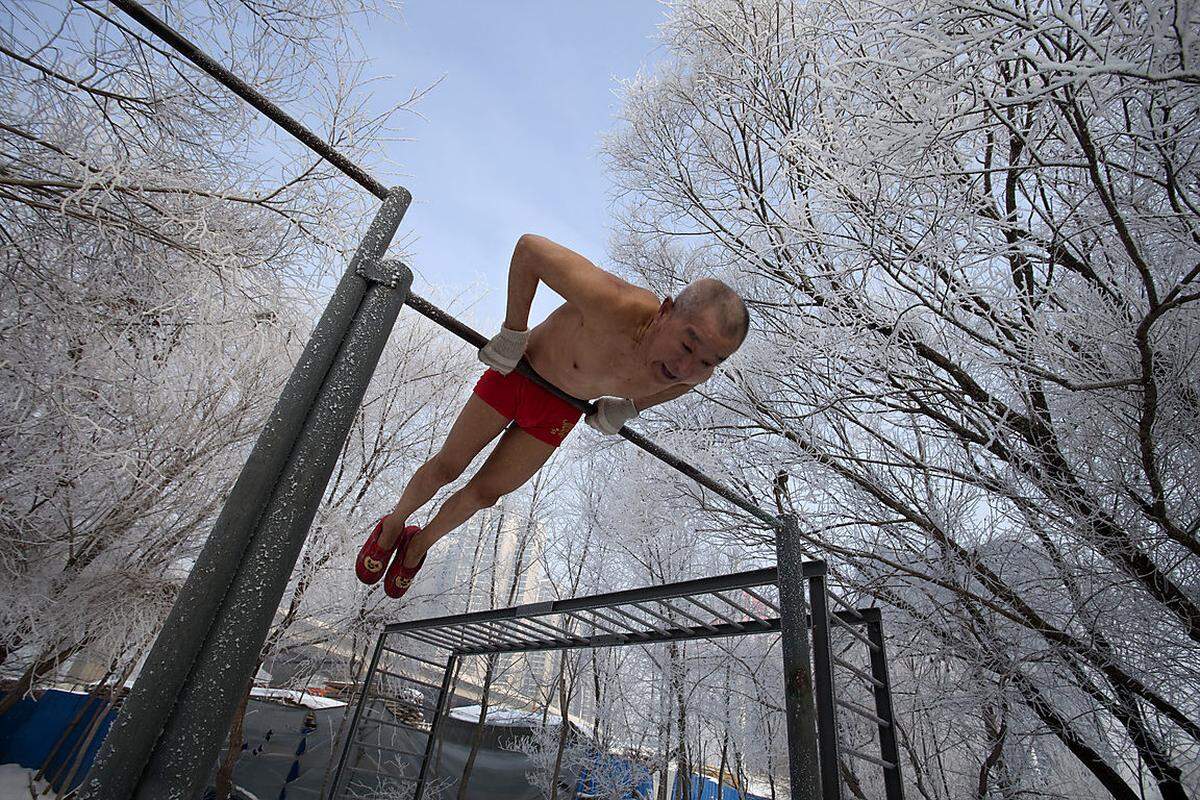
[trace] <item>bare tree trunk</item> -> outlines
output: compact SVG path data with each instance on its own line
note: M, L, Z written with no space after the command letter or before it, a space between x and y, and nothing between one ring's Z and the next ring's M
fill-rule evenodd
M47 778L47 773L53 760L94 702L99 702L106 683L112 676L113 669L110 667L109 671L98 681L96 686L90 691L71 720L61 733L56 742L43 761L38 771L35 775L35 780ZM52 783L56 780L59 770L55 770L55 777L50 779Z
M1020 690L1029 706L1046 725L1093 775L1115 800L1139 800L1138 796L1114 768L1107 763L1102 756L1084 742L1071 728L1069 722L1061 717L1029 679L1019 673L1014 673L1014 682Z
M487 660L481 696L479 720L472 737L470 750L464 766L458 789L457 800L466 800L471 774L482 740L485 728L490 691L497 659L496 654L489 654Z
M124 685L138 664L140 658L134 658L112 687L110 691L109 700L92 720L84 737L76 748L72 766L62 780L56 800L59 800L69 792L71 784L82 764L85 756L101 725L109 714L119 702Z
M602 746L600 735L600 712L602 697L602 688L595 648L591 651L592 679L595 702L595 706L593 715L592 736L594 742L596 742L598 747Z
M691 798L691 768L688 754L687 731L687 704L684 692L684 668L679 655L679 649L676 642L671 642L669 652L671 683L676 705L677 742L676 751L676 761L678 768L678 780L684 798Z
M976 788L976 800L986 800L989 790L991 770L997 766L1002 759L1007 733L1007 719L996 720L994 707L990 703L985 703L982 709L982 714L985 734L991 746L979 770Z
M727 764L729 737L729 728L727 724L723 730L720 758L718 768L716 796L717 800L722 800L723 796L724 782L725 772Z
M0 702L0 718L12 709L39 680L65 660L76 653L85 645L87 641L81 641L66 647L53 655L43 657L32 662L13 688Z
M232 776L241 754L244 737L244 719L253 683L252 678L241 700L230 727L226 754L219 767L214 780L215 800L229 800L233 785Z
M555 760L550 780L550 800L557 800L562 761L569 730L569 720L568 695L566 678L565 663L566 658L564 653L558 682L560 710L561 715Z
M670 777L669 766L671 759L671 741L673 730L671 711L671 693L665 690L661 693L663 704L661 719L659 726L659 767L662 778L658 783L658 789L656 795L656 800L666 800L673 787L667 786Z

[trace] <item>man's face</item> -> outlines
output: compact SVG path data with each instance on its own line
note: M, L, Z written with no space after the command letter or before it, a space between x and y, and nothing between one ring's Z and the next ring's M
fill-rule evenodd
M670 297L660 306L659 317L651 331L651 340L648 344L649 368L656 379L665 386L680 383L695 385L707 380L717 366L736 350L736 344L722 335L717 313L710 309L702 309L692 314L676 313Z

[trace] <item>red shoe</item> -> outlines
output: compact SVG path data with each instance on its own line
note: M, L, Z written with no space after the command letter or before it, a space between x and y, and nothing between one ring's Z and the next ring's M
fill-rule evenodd
M387 571L384 584L384 590L388 597L397 599L402 598L411 585L416 574L424 564L427 553L422 555L421 559L417 566L412 568L407 568L403 564L408 547L414 537L422 530L416 526L407 526L399 540L399 546L391 564Z
M375 525L368 538L360 550L355 563L356 576L362 583L371 585L379 581L396 547L402 541L403 536L397 538L392 547L385 550L379 545L378 540L382 530L382 518Z

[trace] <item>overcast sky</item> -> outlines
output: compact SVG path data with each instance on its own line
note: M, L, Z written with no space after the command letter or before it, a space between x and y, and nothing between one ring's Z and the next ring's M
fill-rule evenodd
M480 281L492 289L474 314L478 324L495 327L503 317L504 281L513 244L524 231L546 235L602 263L606 249L611 188L597 150L601 134L615 126L618 107L615 84L661 56L653 35L666 10L654 0L528 0L460 1L407 0L398 21L366 25L359 31L373 64L369 74L390 76L396 100L441 78L441 82L417 107L424 119L406 116L404 134L416 140L395 143L389 152L405 173L385 177L407 187L415 197L401 232L416 237L412 260L418 293L431 284L458 286ZM539 320L556 302L542 286L532 319ZM388 95L387 82L373 86L376 96Z

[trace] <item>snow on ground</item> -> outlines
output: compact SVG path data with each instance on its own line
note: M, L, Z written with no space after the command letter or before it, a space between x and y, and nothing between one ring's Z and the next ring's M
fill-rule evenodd
M16 764L2 764L0 768L0 800L31 800L38 797L44 789L53 793L47 782L41 780L33 781L36 770L26 768Z
M516 725L538 727L542 721L542 713L524 711L500 707L489 707L486 719L486 724L493 725ZM457 719L473 722L478 722L481 711L481 706L476 704L455 708L450 711L450 716ZM548 720L548 724L552 726L558 724L560 720L552 713Z
M262 698L279 699L313 709L325 709L346 706L345 702L295 690L263 687L254 687L251 692L252 697Z

